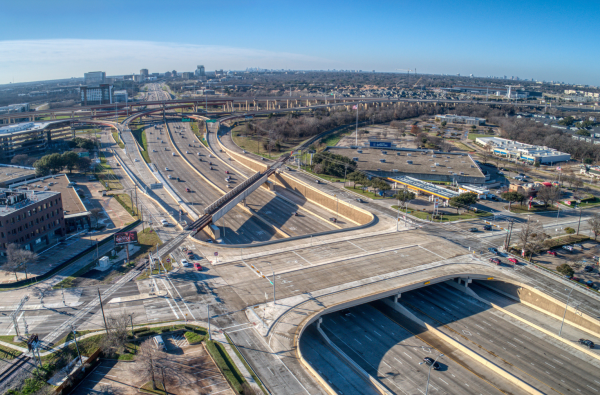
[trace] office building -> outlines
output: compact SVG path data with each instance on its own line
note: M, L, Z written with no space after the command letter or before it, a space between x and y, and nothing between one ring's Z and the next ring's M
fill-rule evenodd
M108 84L101 84L97 86L80 86L81 101L81 105L86 106L90 105L113 104L113 97L112 99L113 92L113 86Z
M0 115L10 114L14 113L25 112L29 112L30 108L30 107L29 103L23 103L19 104L13 104L6 106L0 107Z
M33 154L43 152L46 150L51 139L50 132L45 128L50 124L47 122L38 123L30 122L16 124L0 127L0 161L7 162L16 155L23 154Z
M202 65L198 65L196 70L195 70L194 74L199 77L204 77L206 76L205 71L205 67Z
M113 96L113 100L115 103L126 102L128 101L128 97L127 90L120 90L118 91L114 91Z
M84 73L84 83L87 84L104 84L106 81L106 72L96 71L92 72Z
M39 251L59 241L66 233L61 193L49 190L38 191L34 190L22 190L0 189L0 255L5 256L8 244L17 244L26 250Z
M495 137L478 137L475 142L483 146L490 146L493 154L512 159L533 163L547 164L550 165L562 162L570 161L571 155L545 146L539 146L522 143L511 140Z
M194 75L194 73L190 72L183 72L182 74L182 78L185 79L192 79Z
M141 75L145 78L143 79L147 79L149 75L148 69L141 69L140 71L140 75Z

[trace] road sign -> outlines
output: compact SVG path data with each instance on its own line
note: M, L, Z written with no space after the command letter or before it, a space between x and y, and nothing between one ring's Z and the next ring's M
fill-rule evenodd
M218 256L218 252L215 252L214 255L217 256Z
M171 262L170 258L166 258L166 262L169 263Z
M181 122L191 122L191 119L189 118L183 118L182 117Z
M214 120L210 119L212 120L207 120L204 122L209 123L214 123L218 121L216 120Z

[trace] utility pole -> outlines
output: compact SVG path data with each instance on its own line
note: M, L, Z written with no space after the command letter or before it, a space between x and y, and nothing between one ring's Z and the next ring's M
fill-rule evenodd
M81 358L81 355L79 350L78 345L76 334L76 333L72 324L71 325L71 326L74 337L75 342L78 355L80 363L81 365L83 362Z
M106 333L108 333L107 321L106 320L105 313L104 313L102 301L100 292L98 287L97 291L98 291L99 300L102 313L105 326Z
M579 208L579 214L580 212L579 218L577 231L577 235L579 235L580 227L582 212L581 208Z
M137 189L136 187L134 188L135 192L135 200L136 198L135 205L137 214L139 217L139 211L138 200L137 193Z
M355 145L358 146L358 110L360 102L356 106L356 124L355 141Z
M207 315L208 327L208 331L209 341L213 339L211 339L211 334L210 317L210 306L211 305L207 304Z

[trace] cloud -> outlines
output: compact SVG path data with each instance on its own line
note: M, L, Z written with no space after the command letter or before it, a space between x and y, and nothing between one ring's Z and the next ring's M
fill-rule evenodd
M118 40L96 40L55 39L45 40L0 41L0 84L12 81L18 82L77 77L82 77L84 72L97 70L106 71L107 75L116 75L138 73L141 68L147 68L151 72L164 72L168 70L193 71L198 64L204 64L207 70L222 69L242 70L248 67L258 67L278 69L304 69L327 68L334 64L331 60L301 54L232 47L161 42Z

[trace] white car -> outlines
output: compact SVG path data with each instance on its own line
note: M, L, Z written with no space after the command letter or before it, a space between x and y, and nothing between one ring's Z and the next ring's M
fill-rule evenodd
M189 151L186 151L186 154L189 154Z
M174 153L173 151L172 156L176 156L175 151Z
M181 261L181 265L184 267L186 267L190 266L189 262L185 259L182 259Z
M136 158L134 158L134 162L137 162L140 161Z
M169 171L169 168L167 167L165 167L165 171Z

